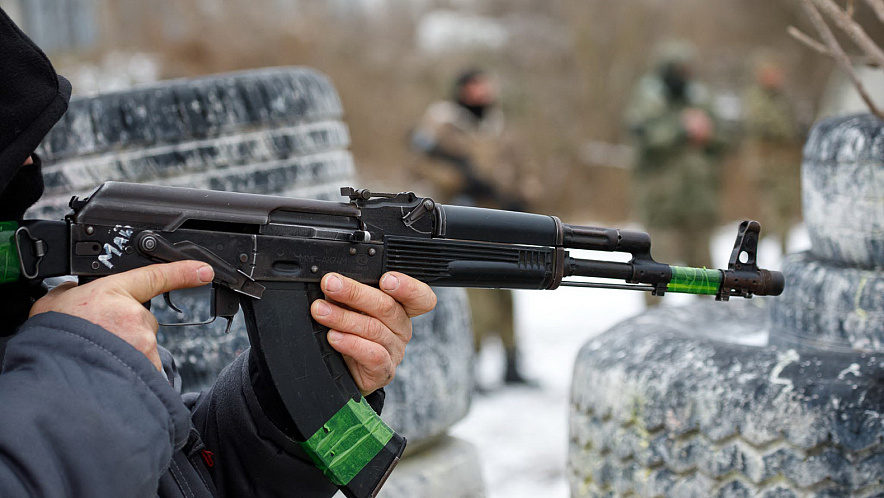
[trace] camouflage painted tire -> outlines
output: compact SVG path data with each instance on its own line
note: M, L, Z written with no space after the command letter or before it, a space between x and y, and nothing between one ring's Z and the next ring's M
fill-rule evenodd
M72 194L83 195L102 182L115 180L320 198L336 198L341 183L351 181L353 173L352 158L347 150L349 139L347 127L340 120L342 113L339 97L325 75L303 68L276 68L157 83L146 87L73 100L66 116L49 134L38 151L45 161L46 194L30 212L30 216L57 217L67 211L67 202Z
M773 330L771 337L771 344L789 348L812 348L828 350L884 351L884 270L870 270L843 267L815 259L809 252L791 256L786 260L783 270L788 284L782 296L771 300Z
M766 313L750 303L721 304L708 302L684 308L661 308L622 323L586 344L579 353L573 382L570 421L569 474L572 496L787 497L881 496L884 479L884 384L884 354L797 351L740 344L764 342Z
M870 114L825 119L815 125L806 143L802 168L803 211L812 244L812 253L818 258L842 264L867 268L884 268L884 123Z

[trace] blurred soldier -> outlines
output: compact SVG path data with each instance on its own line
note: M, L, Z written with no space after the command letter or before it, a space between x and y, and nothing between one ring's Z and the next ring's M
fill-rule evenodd
M411 137L412 147L423 156L415 170L420 179L430 183L427 188L438 202L513 210L525 210L525 204L521 195L518 174L511 148L505 144L503 115L497 104L497 90L491 78L481 70L467 70L456 79L451 100L436 102L430 105ZM512 292L507 290L468 289L477 352L486 336L498 334L506 351L505 383L522 384L527 382L519 371L517 347L514 331Z
M524 211L525 206L520 193L523 187L519 184L518 171L512 148L506 141L503 114L497 105L497 89L489 76L480 70L469 70L462 73L455 82L452 100L439 101L430 105L412 135L412 146L426 158L418 163L416 172L421 179L427 181L434 197L442 202Z
M793 106L784 90L785 74L780 61L772 54L759 54L754 63L754 82L743 95L745 137L742 147L743 163L760 196L761 219L765 234L778 236L783 253L787 253L788 235L791 227L800 215L800 183L799 178L801 147Z
M710 238L717 218L719 163L722 143L709 100L709 94L702 85L692 79L691 68L693 49L684 43L670 42L661 49L655 69L638 83L626 114L626 121L635 140L638 154L634 177L636 206L639 218L653 239L652 254L657 260L689 265L711 267ZM648 295L647 305L657 305L658 299Z

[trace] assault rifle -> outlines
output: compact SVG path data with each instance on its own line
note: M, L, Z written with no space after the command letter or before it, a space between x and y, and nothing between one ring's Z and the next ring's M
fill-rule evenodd
M753 221L742 222L727 270L677 267L653 261L649 235L635 231L569 225L552 216L439 204L411 193L383 194L344 187L345 203L125 183L107 182L83 198L73 198L65 221L32 220L0 224L0 283L67 275L92 279L159 262L193 259L210 263L214 269L211 316L230 320L242 307L252 348L264 366L294 423L299 441L325 475L349 497L375 496L402 454L406 440L386 426L363 399L342 358L326 341L327 329L311 320L310 303L321 296L319 281L326 272L339 272L361 282L376 285L383 273L394 269L436 286L536 289L554 289L562 285L648 291L658 296L670 292L713 295L720 301L736 296L779 295L785 286L782 273L759 269L755 262L760 225ZM584 249L632 254L629 263L573 258L566 249ZM592 277L622 281L618 283L574 281L568 277Z

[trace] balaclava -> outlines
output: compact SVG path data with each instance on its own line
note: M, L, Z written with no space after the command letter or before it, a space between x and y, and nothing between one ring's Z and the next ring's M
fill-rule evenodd
M476 69L470 69L461 73L455 81L453 92L453 100L468 111L480 121L483 119L489 107L488 105L473 105L462 101L461 96L461 92L464 86L485 75L484 71Z
M18 28L4 11L0 8L0 221L16 221L21 219L26 209L39 199L44 191L39 158L33 155L34 164L22 167L24 163L67 109L71 93L71 84L65 79L58 76L45 54ZM34 300L45 292L38 282L20 282L0 285L0 336L9 335L24 321ZM0 359L4 345L0 340Z
M670 62L663 66L661 72L661 78L665 85L669 101L678 103L686 101L687 91L689 82L686 76L686 71L682 63Z

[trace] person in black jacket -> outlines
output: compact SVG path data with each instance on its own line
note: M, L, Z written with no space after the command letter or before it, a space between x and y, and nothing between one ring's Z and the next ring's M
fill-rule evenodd
M93 281L81 286L66 282L46 293L42 285L0 284L0 464L0 497L121 496L129 497L266 496L332 496L336 490L290 436L288 414L249 350L241 355L222 372L208 393L180 395L180 380L170 354L156 345L157 321L140 303L169 290L205 285L212 280L212 268L203 262L186 261L150 266ZM400 273L387 273L376 290L336 274L325 275L321 285L327 297L312 304L313 319L331 328L328 341L343 354L360 390L378 412L383 404L383 387L392 379L411 334L410 318L428 312L435 304L435 296L427 285ZM20 220L26 209L38 199L43 190L39 158L32 152L66 110L72 86L56 74L49 60L0 8L0 220Z

